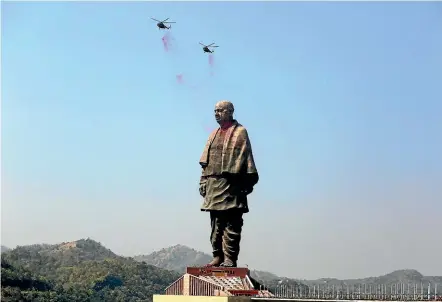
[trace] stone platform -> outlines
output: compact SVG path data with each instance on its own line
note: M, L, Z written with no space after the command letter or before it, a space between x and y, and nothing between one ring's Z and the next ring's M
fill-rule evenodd
M240 296L253 297L273 297L273 295L254 279L250 277L250 272L248 268L193 267L188 267L185 274L165 289L165 295L154 295L154 302L171 301L175 301L172 296L193 296L192 301L196 301L196 297L236 297ZM234 299L228 299L228 301L237 301ZM213 301L209 299L203 301Z

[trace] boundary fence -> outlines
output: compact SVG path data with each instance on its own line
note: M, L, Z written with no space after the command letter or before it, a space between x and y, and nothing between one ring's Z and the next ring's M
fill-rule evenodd
M270 286L262 285L259 289L268 289L278 298L306 299L319 300L363 300L396 301L442 301L442 293L438 292L438 285L440 290L442 286L439 284L414 284L396 283L398 284L382 285L372 284L332 285L328 284L320 285L306 285L302 284L296 285L291 285L279 284L275 286Z

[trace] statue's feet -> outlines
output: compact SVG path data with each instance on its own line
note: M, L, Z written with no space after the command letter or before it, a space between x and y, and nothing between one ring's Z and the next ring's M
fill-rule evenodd
M237 266L236 262L233 261L227 258L219 265L222 267L237 267Z
M215 257L214 257L212 261L209 263L204 266L206 267L219 267L222 262L222 261L221 257L217 256Z

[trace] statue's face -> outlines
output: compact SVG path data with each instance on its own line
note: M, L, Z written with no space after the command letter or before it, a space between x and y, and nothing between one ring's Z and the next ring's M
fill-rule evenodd
M231 120L232 119L231 112L229 112L227 104L221 102L216 104L214 112L215 112L215 118L218 123L223 123Z

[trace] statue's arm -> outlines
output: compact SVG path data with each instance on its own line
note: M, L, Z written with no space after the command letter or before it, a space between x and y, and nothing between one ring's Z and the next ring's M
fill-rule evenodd
M244 137L245 142L246 140L247 155L247 159L244 163L245 166L244 169L246 172L248 169L248 165L252 165L253 166L256 173L245 173L243 177L242 178L244 191L246 194L250 194L253 190L254 186L256 185L259 180L259 176L257 171L253 157L253 153L250 139L247 131L244 127L244 130L242 134Z
M251 173L246 175L244 182L245 193L248 194L252 193L253 191L254 186L255 186L259 179L259 177L258 173Z
M247 174L245 180L246 178L246 186L249 187L253 188L257 183L259 181L259 177L258 173L249 173L251 174Z
M207 179L204 175L204 171L205 167L203 167L202 170L201 177L200 175L199 189L200 195L203 197L205 197L206 193L206 187Z

